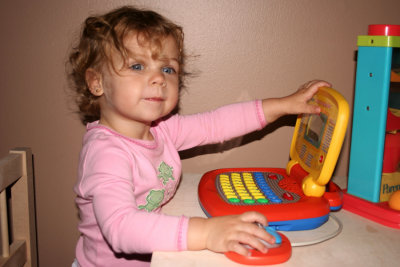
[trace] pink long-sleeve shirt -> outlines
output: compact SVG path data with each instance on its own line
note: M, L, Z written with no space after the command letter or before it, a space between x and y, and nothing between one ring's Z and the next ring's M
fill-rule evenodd
M181 175L181 163L178 151L201 145L221 142L260 129L266 125L261 101L253 101L225 106L214 111L205 113L185 116L175 115L155 123L150 130L154 138L153 142L128 138L96 122L87 125L87 132L84 137L78 172L78 180L75 187L77 205L80 212L80 222L78 227L81 234L76 249L76 256L80 266L86 267L97 266L148 266L148 262L140 261L137 256L155 251L174 251L187 249L188 218L184 216L179 217L162 214L160 209L174 194Z

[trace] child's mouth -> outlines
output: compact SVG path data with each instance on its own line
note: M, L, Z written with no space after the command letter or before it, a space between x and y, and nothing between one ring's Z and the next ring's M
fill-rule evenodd
M149 98L145 98L145 100L150 101L156 102L160 102L164 101L164 99L160 97L151 97Z

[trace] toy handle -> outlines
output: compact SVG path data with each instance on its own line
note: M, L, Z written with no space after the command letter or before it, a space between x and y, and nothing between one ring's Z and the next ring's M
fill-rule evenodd
M325 191L325 184L323 185L317 183L313 177L309 175L303 179L302 186L303 191L306 196L320 197L324 195Z

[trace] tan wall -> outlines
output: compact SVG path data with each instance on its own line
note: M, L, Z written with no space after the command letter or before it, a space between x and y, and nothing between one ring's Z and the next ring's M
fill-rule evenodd
M205 1L158 0L150 1L82 1L78 0L44 1L19 0L15 1L0 1L0 30L1 34L0 55L0 153L4 155L10 149L16 146L29 146L33 149L35 165L40 260L41 266L68 266L74 257L74 247L78 234L76 226L78 220L72 188L74 184L79 150L84 128L69 108L65 91L67 87L64 71L66 52L82 21L89 13L100 12L125 4L145 4L184 26L187 51L200 56L190 63L192 68L201 74L189 83L189 88L181 100L181 111L185 114L207 110L230 102L289 94L302 83L314 78L327 79L353 104L356 40L358 35L367 34L367 25L377 23L400 24L400 1L396 0L346 0L311 0L295 1L291 0ZM281 121L278 125L256 134L231 142L224 146L206 147L182 155L207 154L183 160L183 172L202 173L211 169L223 167L256 166L284 167L288 159L289 146L293 128L285 125L287 121ZM346 177L348 166L349 134L336 173L340 177ZM244 143L241 147L216 153L210 152L235 146Z

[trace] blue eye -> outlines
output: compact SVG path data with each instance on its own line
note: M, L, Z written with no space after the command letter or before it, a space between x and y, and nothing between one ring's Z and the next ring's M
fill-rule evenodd
M162 70L164 73L173 74L177 73L176 72L174 68L170 67L163 67Z
M133 70L144 70L144 66L141 64L135 64L129 67Z

